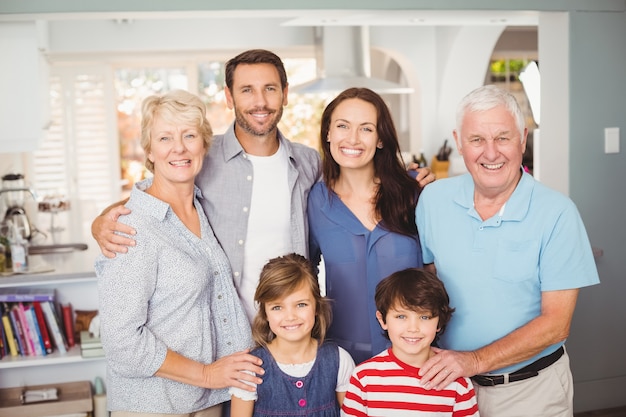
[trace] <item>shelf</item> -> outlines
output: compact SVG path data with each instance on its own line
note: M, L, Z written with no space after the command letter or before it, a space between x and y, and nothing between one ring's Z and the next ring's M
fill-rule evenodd
M0 276L0 288L13 287L19 287L43 285L77 284L83 282L98 282L95 273L91 274L86 274L64 275L48 275L44 274L36 275L22 275Z
M67 353L62 354L56 350L52 353L45 356L6 356L0 360L0 369L5 369L27 367L37 366L54 365L93 361L103 361L105 357L85 358L81 357L81 350L79 345L75 345Z

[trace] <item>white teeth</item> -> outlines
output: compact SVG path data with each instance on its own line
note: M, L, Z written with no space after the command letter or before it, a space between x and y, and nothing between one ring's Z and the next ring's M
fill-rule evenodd
M501 163L499 164L481 164L486 168L492 170L498 169L502 167L505 164Z
M170 162L171 165L180 166L188 165L191 161L189 160L186 160L182 161L174 161Z
M352 149L343 148L341 149L342 153L352 155L358 155L362 153L362 150Z
M283 327L287 330L294 330L298 328L300 326L296 325L291 325L293 326L285 326Z

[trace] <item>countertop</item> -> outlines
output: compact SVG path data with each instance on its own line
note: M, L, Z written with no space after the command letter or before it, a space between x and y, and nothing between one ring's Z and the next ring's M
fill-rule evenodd
M43 283L53 283L66 281L87 280L95 279L94 262L99 253L96 243L89 245L88 250L70 252L29 256L29 265L35 271L47 271L45 272L29 272L0 276L0 287L36 285Z

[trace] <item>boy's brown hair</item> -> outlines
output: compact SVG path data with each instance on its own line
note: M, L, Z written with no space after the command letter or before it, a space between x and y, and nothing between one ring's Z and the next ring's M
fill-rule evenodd
M433 342L434 344L443 333L455 309L449 306L449 296L442 281L434 274L423 269L415 268L409 268L394 273L381 281L376 287L375 300L377 310L381 313L383 322L386 322L386 316L389 310L396 306L408 309L412 311L429 311L432 316L439 318L439 330ZM385 330L385 335L388 339L388 334Z

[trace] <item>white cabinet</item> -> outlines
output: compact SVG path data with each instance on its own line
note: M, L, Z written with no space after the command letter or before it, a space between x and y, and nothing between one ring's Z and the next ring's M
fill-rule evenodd
M47 26L44 22L26 21L17 22L0 22L0 92L0 153L11 153L32 151L36 149L49 123L49 112L48 65L42 52L46 48Z
M55 350L52 354L44 356L37 356L17 357L7 356L0 360L0 388L88 380L93 381L98 376L105 380L106 367L104 358L82 358L78 343L67 354L61 354ZM24 275L15 275L7 277L0 277L0 287L22 287L31 286L39 288L55 288L57 301L63 303L71 303L74 310L98 310L97 283L95 273L87 270L86 272L70 271L61 267L54 272L42 274ZM79 253L66 256L65 261L70 262L80 256ZM84 264L91 264L88 259Z

